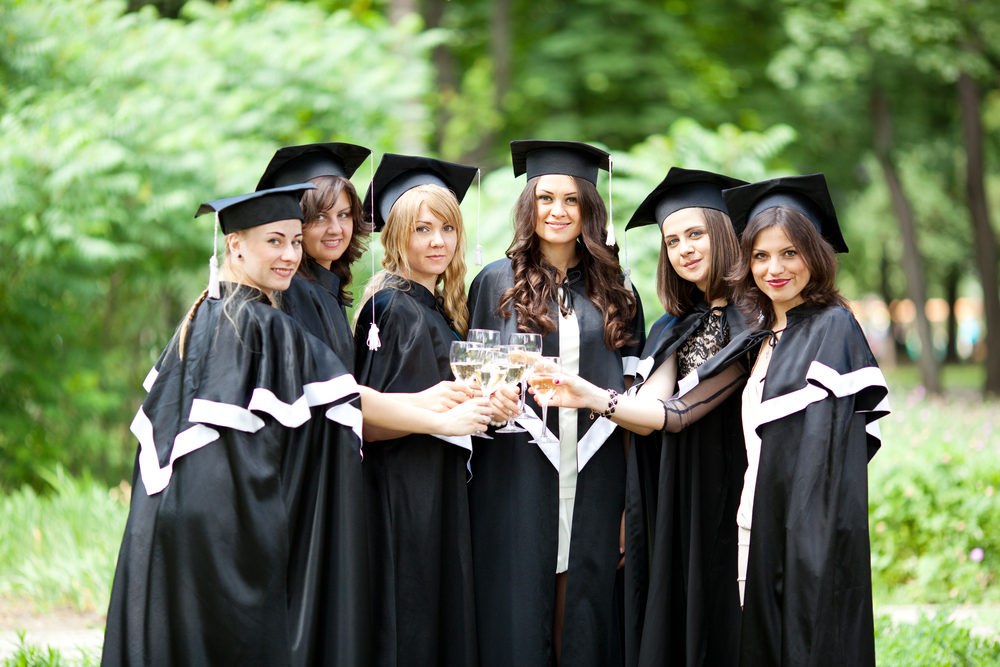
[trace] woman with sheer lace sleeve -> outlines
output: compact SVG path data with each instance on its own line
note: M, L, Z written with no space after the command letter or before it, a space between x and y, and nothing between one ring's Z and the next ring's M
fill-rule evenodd
M888 413L886 384L860 327L834 286L837 251L847 251L822 174L777 179L725 191L726 202L738 230L743 228L739 261L729 275L741 304L758 322L757 328L737 336L726 348L680 382L678 395L658 406L640 397L618 397L614 417L633 423L679 429L705 414L726 392L736 391L740 376L750 372L742 397L742 420L749 462L737 517L740 540L737 580L743 610L739 664L748 665L828 664L875 665L867 505L867 463L882 444L877 421ZM609 392L587 387L577 379L565 377L564 404L607 410Z

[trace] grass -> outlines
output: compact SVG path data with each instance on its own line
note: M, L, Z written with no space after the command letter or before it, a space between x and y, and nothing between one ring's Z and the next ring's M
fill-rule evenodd
M872 550L873 582L876 601L883 604L941 603L1000 603L1000 406L996 400L986 400L969 388L981 385L981 369L949 366L943 376L949 392L943 397L927 397L919 385L907 384L912 369L900 369L888 374L892 414L880 421L883 447L869 465L869 509Z
M7 495L0 496L0 597L13 604L26 603L42 613L53 607L70 607L80 610L106 611L114 569L128 510L128 484L109 489L86 476L76 479L71 477L60 467L53 471L42 471L43 476L52 488L52 493L40 496L27 486Z
M934 617L921 616L914 624L893 623L887 615L876 619L876 653L878 664L884 667L994 667L1000 663L1000 645L995 638L973 636L968 628L949 620L947 610L942 610Z
M18 632L19 644L14 655L4 660L2 667L97 667L100 661L98 657L90 656L81 651L79 659L64 658L60 651L50 648L42 648L26 643L24 632Z

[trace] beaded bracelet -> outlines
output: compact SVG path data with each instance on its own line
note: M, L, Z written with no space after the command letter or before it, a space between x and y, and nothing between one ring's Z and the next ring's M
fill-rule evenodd
M590 413L590 419L592 420L599 415L608 418L614 413L618 402L618 392L613 389L608 389L609 400L608 403L608 407L603 413L599 413L593 410Z

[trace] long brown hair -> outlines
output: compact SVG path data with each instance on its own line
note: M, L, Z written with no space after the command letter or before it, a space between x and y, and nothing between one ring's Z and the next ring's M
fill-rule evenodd
M757 286L751 270L753 249L757 236L768 227L778 226L782 229L804 261L810 273L810 280L801 293L804 305L817 308L840 306L849 309L849 303L839 292L835 285L837 262L833 247L820 234L809 220L799 211L787 206L778 206L766 209L754 217L743 231L738 260L727 278L733 287L733 292L741 310L757 318L758 322L757 329L770 329L774 325L776 317L771 300Z
M456 332L464 337L468 329L467 296L465 292L465 260L466 240L461 211L457 199L451 191L436 185L420 185L404 192L394 204L381 234L381 242L385 250L381 265L385 268L373 276L366 285L361 302L365 303L384 287L390 285L400 277L406 278L411 272L407 257L407 249L410 236L415 228L421 203L425 203L432 214L441 220L455 227L457 235L457 242L454 256L445 271L438 277L435 296L442 297L444 314L452 323ZM360 309L355 312L355 324L360 313Z
M332 263L330 270L341 279L338 299L349 303L353 293L346 291L352 279L351 265L358 259L368 247L371 225L364 221L362 203L352 182L340 176L324 175L309 180L318 188L303 192L300 202L304 218L303 230L317 223L318 216L333 207L342 192L347 192L353 223L351 241L339 259ZM309 281L315 280L307 261L301 261L297 273Z
M704 295L706 303L719 298L732 299L732 288L726 280L726 274L737 260L739 253L739 244L728 215L716 209L692 206L703 214L710 243L710 258L708 277L708 288ZM670 262L666 242L661 234L661 246L657 274L657 293L666 312L672 315L681 316L690 311L697 288L695 284L680 277Z
M624 287L618 256L618 245L606 246L607 209L595 186L587 180L573 177L577 190L583 230L577 241L589 299L604 317L604 342L611 351L632 343L631 321L638 310L634 294ZM537 220L536 186L540 176L528 181L514 207L514 239L506 252L513 269L514 286L501 295L498 312L507 319L515 310L520 331L549 334L558 328L549 310L549 304L557 300L558 272L542 255L540 241L535 232Z

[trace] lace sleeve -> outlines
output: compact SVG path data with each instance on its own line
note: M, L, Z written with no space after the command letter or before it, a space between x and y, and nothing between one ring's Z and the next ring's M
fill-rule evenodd
M660 399L664 409L664 421L661 430L672 432L678 432L712 411L735 391L744 385L748 374L746 369L742 363L734 363L718 375L704 381L682 397L674 398L665 401Z

